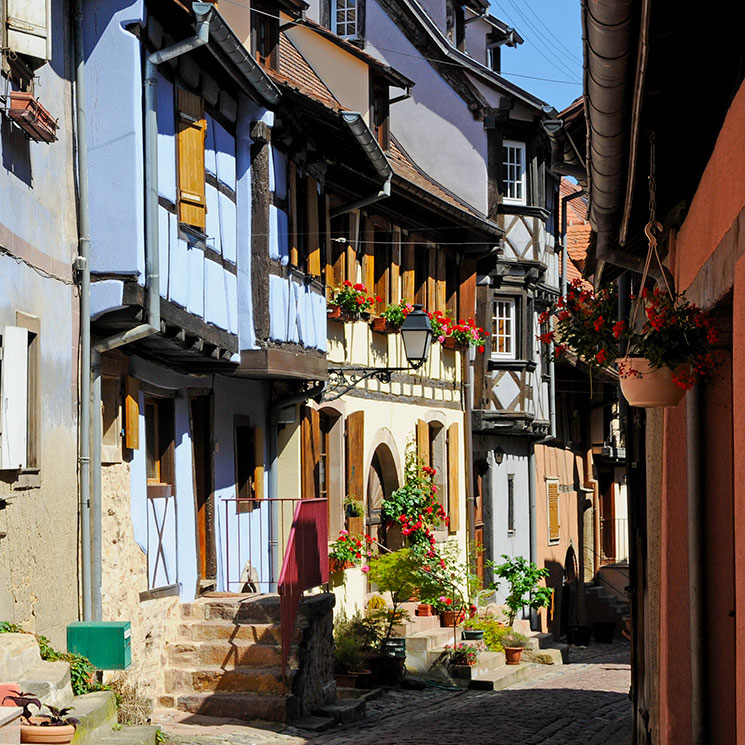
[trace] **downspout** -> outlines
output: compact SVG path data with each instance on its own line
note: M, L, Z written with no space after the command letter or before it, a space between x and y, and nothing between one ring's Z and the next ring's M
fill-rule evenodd
M85 102L83 28L83 0L75 0L74 12L75 74L76 136L78 191L78 256L77 265L80 272L80 372L79 449L78 463L80 484L79 488L80 510L82 615L84 621L92 621L91 598L90 471L90 407L91 385L90 310L90 231Z
M304 391L281 398L271 404L269 411L268 442L268 455L270 511L270 574L272 581L269 588L269 592L276 592L283 557L280 556L279 533L274 529L281 517L279 505L275 500L279 499L278 490L278 422L280 410L302 403L323 393L326 388L326 382L322 382Z
M705 589L703 571L705 564L703 532L700 527L704 524L700 443L702 385L698 384L689 392L686 403L688 527L689 617L689 626L691 681L690 706L692 745L706 745L706 700L705 693L706 671L702 630L705 626Z
M466 370L466 380L463 387L463 394L465 398L465 430L464 434L466 451L465 458L465 475L468 533L469 544L475 551L475 517L473 457L473 439L472 435L473 419L474 373L473 367L475 359L475 348L470 345L464 358Z
M528 458L528 479L529 501L529 529L530 551L530 562L537 563L538 548L537 541L537 526L536 522L537 518L536 495L535 460L535 443L530 441L528 447L529 447ZM530 608L530 618L531 628L538 629L538 616L536 608Z
M199 20L196 35L146 57L144 88L145 116L144 121L145 241L147 322L122 333L110 336L96 343L93 348L93 357L88 364L93 373L91 407L89 417L93 438L93 449L91 455L91 480L90 509L92 519L89 554L92 565L91 578L91 589L93 620L102 620L102 526L101 493L101 382L100 353L115 349L160 332L161 320L160 307L158 210L157 125L157 89L156 66L206 44L209 38L209 21ZM83 313L81 301L81 323L89 327L90 310L88 300L87 311ZM80 40L82 41L82 13Z
M392 175L390 174L379 190L376 191L367 196L355 201L341 205L331 210L330 217L336 217L375 203L385 199L390 196Z

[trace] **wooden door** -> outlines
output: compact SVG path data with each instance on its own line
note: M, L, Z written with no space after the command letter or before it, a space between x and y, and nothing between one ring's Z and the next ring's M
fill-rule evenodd
M212 396L208 394L190 396L190 411L192 443L194 488L197 520L198 569L200 584L216 578L216 565L214 528L215 524L214 513L212 443L213 438L212 423Z
M615 484L611 481L602 492L600 506L601 510L600 521L601 543L601 561L604 563L613 563L616 559L616 532L615 509Z

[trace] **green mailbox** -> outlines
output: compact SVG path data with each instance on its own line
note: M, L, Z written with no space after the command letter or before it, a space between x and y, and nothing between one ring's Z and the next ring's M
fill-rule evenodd
M118 670L125 669L131 665L131 626L130 621L124 622L75 622L67 625L67 648L69 652L81 654L88 658L96 668L104 670Z

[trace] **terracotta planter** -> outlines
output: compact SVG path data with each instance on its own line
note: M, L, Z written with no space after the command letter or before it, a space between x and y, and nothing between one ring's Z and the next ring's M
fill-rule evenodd
M453 350L464 351L466 348L466 346L457 342L453 336L446 336L444 340L441 344L442 347L449 350Z
M356 688L358 673L356 672L349 672L347 673L339 673L335 674L336 686L346 688Z
M425 617L433 616L437 615L437 614L433 606L425 603L420 603L415 611L415 615Z
M71 742L75 734L75 728L73 725L51 726L40 726L41 722L47 721L46 717L31 717L28 724L21 724L21 743L52 743L64 745Z
M620 358L615 361L621 363L642 374L640 378L633 375L620 379L621 390L629 405L642 408L675 407L681 400L687 391L675 383L672 378L673 372L668 366L652 370L649 361L644 358L630 357L628 359Z
M17 91L10 91L11 106L7 113L28 135L31 139L48 143L56 141L57 120L29 93Z
M341 306L328 306L327 311L327 315L330 320L341 320Z
M375 332L389 334L398 332L400 327L392 325L385 319L381 317L376 317L371 320L371 329Z
M351 535L360 535L364 533L364 517L347 517L347 529Z
M336 573L341 572L354 566L353 562L349 561L345 561L343 562L334 558L329 557L329 573Z
M460 614L456 611L442 611L440 614L440 622L442 627L453 627L457 626L458 618Z
M523 651L523 647L504 647L506 665L519 665L521 660L521 656Z

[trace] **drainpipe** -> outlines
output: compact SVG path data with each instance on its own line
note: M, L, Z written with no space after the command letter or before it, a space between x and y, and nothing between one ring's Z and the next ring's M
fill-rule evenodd
M703 579L703 569L705 558L702 526L704 522L700 443L701 409L701 385L697 384L689 393L686 402L688 527L689 615L689 626L691 681L690 713L691 717L691 745L706 745L706 705L705 688L706 676L702 628L705 623L705 587Z
M367 196L353 202L342 205L330 211L331 217L335 217L364 207L382 200L390 196L392 175L390 175L379 190Z
M283 557L280 556L279 533L274 529L281 517L279 503L273 500L279 499L278 488L278 424L279 414L282 409L297 405L322 394L326 388L326 382L322 382L304 391L281 398L271 404L269 411L268 442L269 496L270 500L270 575L272 579L269 591L276 592L278 579Z
M472 435L473 419L474 373L473 366L475 359L475 348L470 346L464 358L466 370L466 381L463 387L463 392L465 399L465 429L464 436L466 453L465 460L465 472L468 536L470 545L475 549L475 506L473 488L474 475L473 470L473 439Z
M157 89L156 66L206 44L209 38L209 21L198 19L196 35L150 55L146 58L144 88L145 115L144 119L145 239L147 322L122 333L105 338L94 345L92 396L89 418L81 419L83 430L88 430L87 422L91 422L93 445L91 456L91 482L90 509L92 513L91 537L84 541L84 558L93 564L91 574L91 589L93 620L102 620L101 442L101 398L100 353L118 348L160 332L161 321L160 306L158 214L157 123ZM89 292L85 314L81 307L81 321L89 328ZM80 42L82 42L82 11L80 25ZM79 150L85 152L85 141ZM204 19L205 13L196 15ZM86 371L91 369L89 360Z
M530 561L537 564L538 545L537 544L537 528L536 521L537 517L536 498L535 455L535 442L529 442L528 465L529 514ZM536 609L530 608L530 618L531 628L538 629L538 615Z
M77 267L80 272L80 394L79 426L79 451L78 462L80 483L79 488L80 505L82 610L83 620L92 621L91 602L90 489L90 374L91 349L90 344L90 232L85 103L83 28L83 0L76 0L74 8L75 82L77 174L78 180L78 252Z

